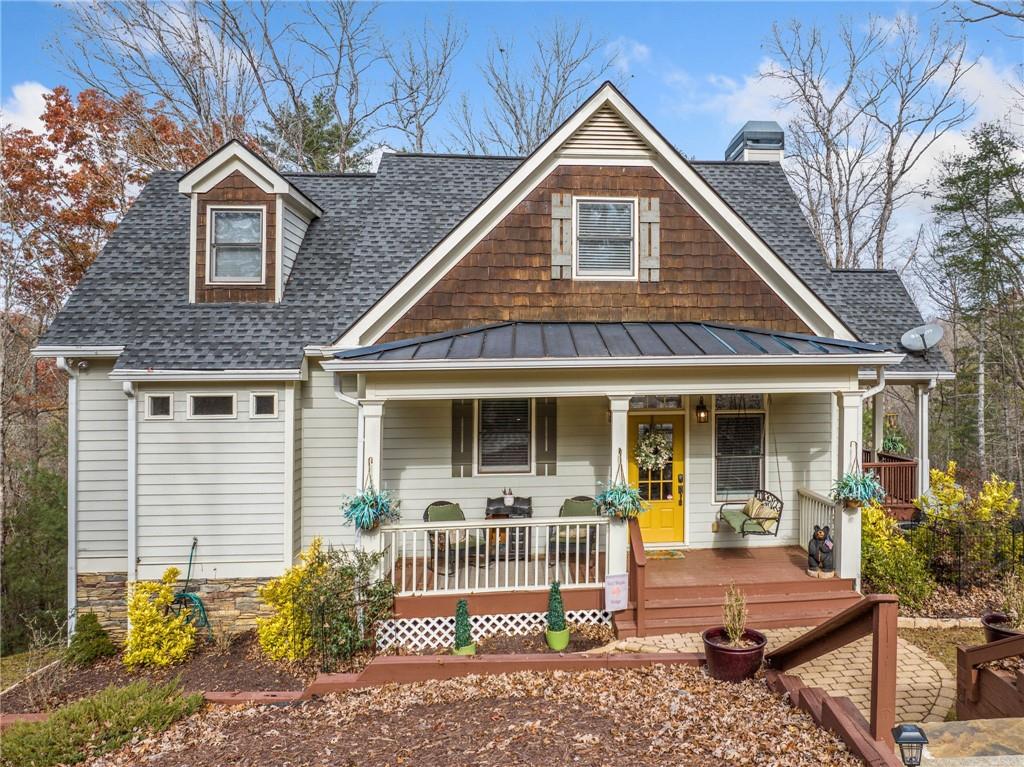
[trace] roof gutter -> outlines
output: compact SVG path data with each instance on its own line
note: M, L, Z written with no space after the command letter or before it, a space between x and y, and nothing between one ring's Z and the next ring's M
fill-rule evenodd
M867 365L881 366L899 364L906 355L888 352L858 354L721 356L685 357L607 357L492 359L466 360L367 360L337 359L320 362L324 369L333 372L375 372L461 370L544 369L626 368L631 367L716 367L765 366L799 366L822 365L834 366Z
M52 357L59 358L63 357L90 358L118 357L124 350L125 346L49 346L42 345L31 348L30 352L33 357L41 358Z
M886 374L884 366L878 366L876 369L876 374L878 383L874 386L869 388L861 393L862 398L865 399L872 397L880 392L885 388L886 382Z
M116 369L109 374L109 379L121 381L202 382L249 381L293 381L304 380L303 368L295 369L264 369L212 370L139 369Z

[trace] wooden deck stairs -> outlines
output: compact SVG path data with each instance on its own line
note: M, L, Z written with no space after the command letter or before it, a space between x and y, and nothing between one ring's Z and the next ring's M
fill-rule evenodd
M746 597L749 616L748 625L753 628L772 628L819 625L862 599L852 579L820 579L808 577L805 570L806 553L796 546L698 550L687 552L682 560L647 560L640 566L630 563L630 606L613 617L619 638L677 633L693 633L721 623L725 593L730 583L736 583Z

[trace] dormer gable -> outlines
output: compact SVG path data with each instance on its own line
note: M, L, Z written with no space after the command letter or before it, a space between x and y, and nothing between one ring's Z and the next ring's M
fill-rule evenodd
M238 302L280 302L286 282L309 222L323 214L320 207L266 161L236 140L226 144L182 176L178 183L178 192L190 196L190 234L189 303Z

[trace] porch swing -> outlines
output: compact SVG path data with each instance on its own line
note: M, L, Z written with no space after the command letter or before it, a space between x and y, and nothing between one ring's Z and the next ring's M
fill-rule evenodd
M736 533L744 537L751 535L777 537L784 507L782 499L776 494L762 488L754 491L751 497L745 500L728 501L720 505L717 517L718 521L725 523ZM779 493L782 493L782 484L781 469L775 431L771 432ZM771 398L768 394L765 403L770 405Z

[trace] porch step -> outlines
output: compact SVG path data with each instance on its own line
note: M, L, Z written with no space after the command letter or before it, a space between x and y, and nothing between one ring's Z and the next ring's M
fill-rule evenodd
M760 582L741 582L737 584L749 601L752 597L767 595L778 596L799 593L811 593L820 594L837 592L842 593L855 593L855 579L846 578L814 579L800 573L797 579L777 580L764 580ZM720 598L730 583L712 583L682 586L674 585L648 584L646 590L648 603L652 600L669 600L685 595L685 598Z
M862 598L857 593L850 598L832 601L824 605L814 602L797 602L804 607L798 610L783 609L777 605L771 605L772 609L751 610L747 626L757 629L784 628L798 626L817 626ZM699 633L708 628L721 624L721 607L714 616L665 617L656 612L648 611L645 621L645 636L680 633ZM618 638L637 637L637 630L632 610L622 613L623 618L615 617L615 627Z

